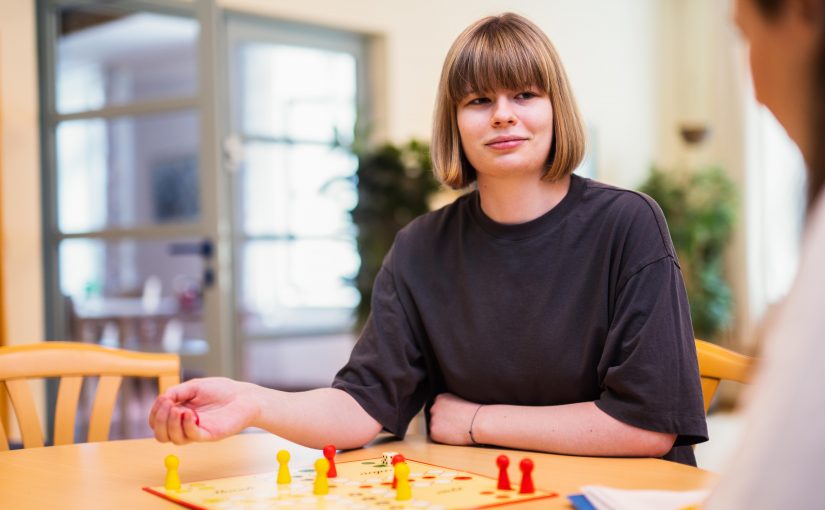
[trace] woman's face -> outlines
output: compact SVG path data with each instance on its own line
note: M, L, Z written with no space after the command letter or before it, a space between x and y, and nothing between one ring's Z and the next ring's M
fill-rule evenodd
M470 93L457 104L457 120L462 146L466 157L476 170L480 181L486 177L499 177L503 178L533 176L539 180L546 166L549 152L553 139L553 111L549 96L537 88L529 88L525 90L511 90L501 89L486 93Z
M750 66L757 100L768 108L805 152L804 143L808 129L809 99L812 92L815 40L811 38L811 28L797 0L787 0L775 17L767 17L758 7L755 0L736 0L735 21L749 45Z

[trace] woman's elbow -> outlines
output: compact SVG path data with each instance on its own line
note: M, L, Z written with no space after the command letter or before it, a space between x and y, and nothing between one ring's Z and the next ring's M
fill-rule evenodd
M340 449L348 450L351 449L357 449L362 447L374 440L381 431L383 427L376 421L371 419L353 426L346 427L347 431L342 436L336 446Z
M639 445L641 452L641 456L650 457L663 457L673 448L677 435L665 433L649 431L645 431Z

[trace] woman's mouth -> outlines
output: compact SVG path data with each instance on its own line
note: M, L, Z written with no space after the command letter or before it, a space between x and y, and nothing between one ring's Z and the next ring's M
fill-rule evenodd
M489 141L485 145L493 149L500 150L504 150L514 148L522 144L527 139L523 137L513 136L499 136Z

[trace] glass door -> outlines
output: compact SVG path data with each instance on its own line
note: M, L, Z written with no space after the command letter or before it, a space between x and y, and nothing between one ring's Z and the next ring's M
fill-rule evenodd
M214 70L204 51L214 36L205 28L214 8L205 2L187 5L179 2L129 1L100 3L54 0L40 4L40 20L44 158L45 245L50 338L100 343L134 350L175 352L181 355L185 376L236 375L229 335L221 335L225 306L221 302L218 277L221 255L218 233L218 183L213 76ZM134 420L146 420L140 410Z
M365 62L363 37L354 34L270 20L262 21L234 15L228 19L228 49L231 105L230 122L231 130L230 145L235 147L234 212L235 337L241 342L243 374L247 379L270 386L298 389L328 384L336 369L347 359L352 343L353 311L360 297L352 282L360 264L355 241L355 231L349 212L357 203L355 175L357 159L352 150L358 118L365 114L364 88ZM262 364L262 357L273 355Z

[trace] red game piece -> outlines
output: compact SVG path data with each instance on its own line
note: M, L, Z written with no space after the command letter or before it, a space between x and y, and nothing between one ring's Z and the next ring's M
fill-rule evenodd
M534 467L533 461L526 457L520 463L520 469L522 473L522 477L520 486L519 493L524 494L531 494L535 492L534 486L531 473Z
M398 463L400 462L404 462L405 461L405 457L401 454L397 454L395 455L394 455L391 461L391 465L394 466ZM397 479L394 474L392 484L392 488L397 489Z
M505 455L501 455L497 457L497 464L499 468L499 474L497 488L499 490L511 490L511 486L508 474L507 469L509 465L509 458Z
M336 449L334 445L328 445L323 448L323 454L325 458L329 461L329 467L327 475L328 478L335 478L337 475L334 459L336 453Z

